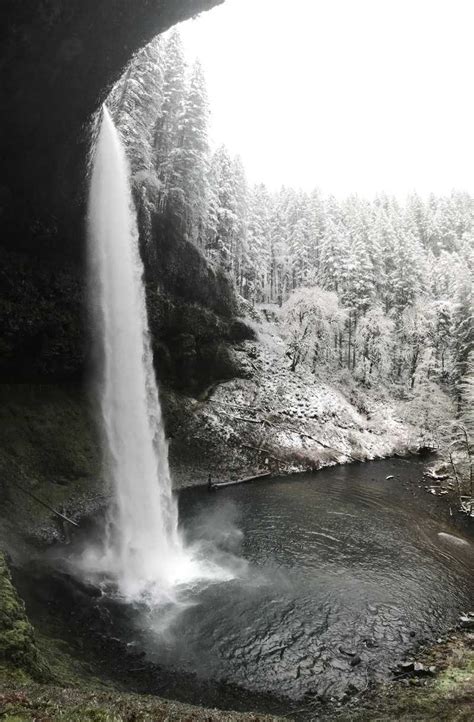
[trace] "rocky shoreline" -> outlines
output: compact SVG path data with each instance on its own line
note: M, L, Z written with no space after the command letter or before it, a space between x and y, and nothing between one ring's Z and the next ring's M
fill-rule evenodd
M474 702L474 633L459 626L432 645L419 649L415 660L407 660L405 670L398 668L394 681L369 690L359 698L353 698L344 710L332 711L330 716L320 719L349 720L356 722L363 722L367 720L413 720L430 722L434 720L442 722L463 722L472 719L472 710Z

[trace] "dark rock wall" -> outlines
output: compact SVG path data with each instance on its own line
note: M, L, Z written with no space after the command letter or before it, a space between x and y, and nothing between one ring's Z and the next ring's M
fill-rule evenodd
M152 258L147 258L147 248L142 249L147 271L146 275L149 323L154 346L154 356L159 379L176 389L196 394L217 381L229 379L243 374L230 349L234 343L254 337L254 333L239 317L234 289L224 272L211 268L199 250L174 229L172 224L155 215L152 221Z
M85 369L86 339L84 278L79 268L67 260L36 257L26 249L19 251L0 246L0 382L43 383L59 382L81 379Z
M220 0L24 0L4 0L0 6L0 104L1 112L0 157L3 171L0 186L0 380L11 382L67 382L81 380L88 368L86 320L84 256L85 240L85 195L91 119L132 54L157 33L190 16L218 4ZM143 243L150 317L156 360L162 380L174 387L195 393L217 380L229 378L238 373L228 349L235 339L248 338L252 334L237 318L234 292L226 276L211 269L199 251L161 220L151 218L151 232Z
M83 185L90 117L101 104L112 84L118 77L132 54L158 33L198 12L218 4L223 0L20 0L3 0L0 4L0 159L2 170L0 185L0 236L2 244L37 252L42 255L56 251L80 256L82 243Z
M155 360L160 381L177 390L196 395L211 384L242 374L231 353L232 344L254 337L253 331L239 318L233 286L225 274L210 267L198 249L160 219L155 219L152 233L153 259L147 258L147 250L143 249L147 270L146 279L149 320ZM87 326L86 284L81 268L70 261L56 258L33 259L26 250L18 252L0 246L0 377L3 383L38 383L81 382L90 369L89 350L91 346Z

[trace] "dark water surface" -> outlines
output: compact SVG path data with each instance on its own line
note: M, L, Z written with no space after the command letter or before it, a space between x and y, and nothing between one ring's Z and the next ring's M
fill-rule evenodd
M433 639L455 623L460 612L473 606L473 560L471 543L440 521L436 506L440 502L419 489L423 465L418 461L402 459L339 467L312 474L266 480L220 490L212 494L201 488L182 491L179 499L181 523L190 540L203 538L248 560L249 566L239 571L240 578L194 590L183 596L190 603L173 619L172 609L166 620L167 630L162 632L164 613L150 612L141 622L148 653L160 664L196 673L202 679L227 681L258 693L268 693L299 701L305 694L340 697L344 693L364 689L370 680L387 676L394 664L421 641ZM454 539L438 533L455 535Z

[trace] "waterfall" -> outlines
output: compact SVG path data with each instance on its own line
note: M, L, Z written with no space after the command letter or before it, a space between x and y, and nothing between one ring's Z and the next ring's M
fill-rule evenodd
M143 282L143 267L139 253L136 215L129 180L129 166L119 134L105 105L92 164L88 209L89 293L98 367L97 392L100 409L105 480L109 483L112 499L104 547L91 564L113 578L122 594L128 598L137 598L152 594L166 595L178 581L198 575L192 556L184 547L178 531L177 506L172 494L167 447L157 386L154 373Z

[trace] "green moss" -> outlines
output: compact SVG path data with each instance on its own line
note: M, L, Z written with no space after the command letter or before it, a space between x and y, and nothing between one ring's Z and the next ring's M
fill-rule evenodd
M86 513L101 493L100 455L96 431L87 397L81 389L69 386L19 385L0 385L0 516L4 517L6 530L50 538L61 532L57 517L19 488L27 489L59 511L64 510L73 517Z
M10 573L3 554L0 554L0 674L3 670L3 676L8 677L20 682L30 678L44 680L51 677L48 669L37 648L33 628L26 616L24 604L17 595L12 583Z
M23 670L15 667L13 663L8 663L0 663L0 678L3 684L7 684L15 686L28 684L31 680L31 676Z
M422 655L422 661L428 665L433 664L440 670L435 678L426 680L416 678L403 683L398 682L379 687L359 702L350 711L344 710L333 719L355 722L375 721L381 722L409 721L418 722L471 722L474 705L474 656L473 641L469 634L460 632L454 635L447 641L428 650Z
M474 685L474 659L470 659L465 668L450 668L443 673L436 682L434 686L435 692L442 695L449 695L457 692L461 688L471 685Z

